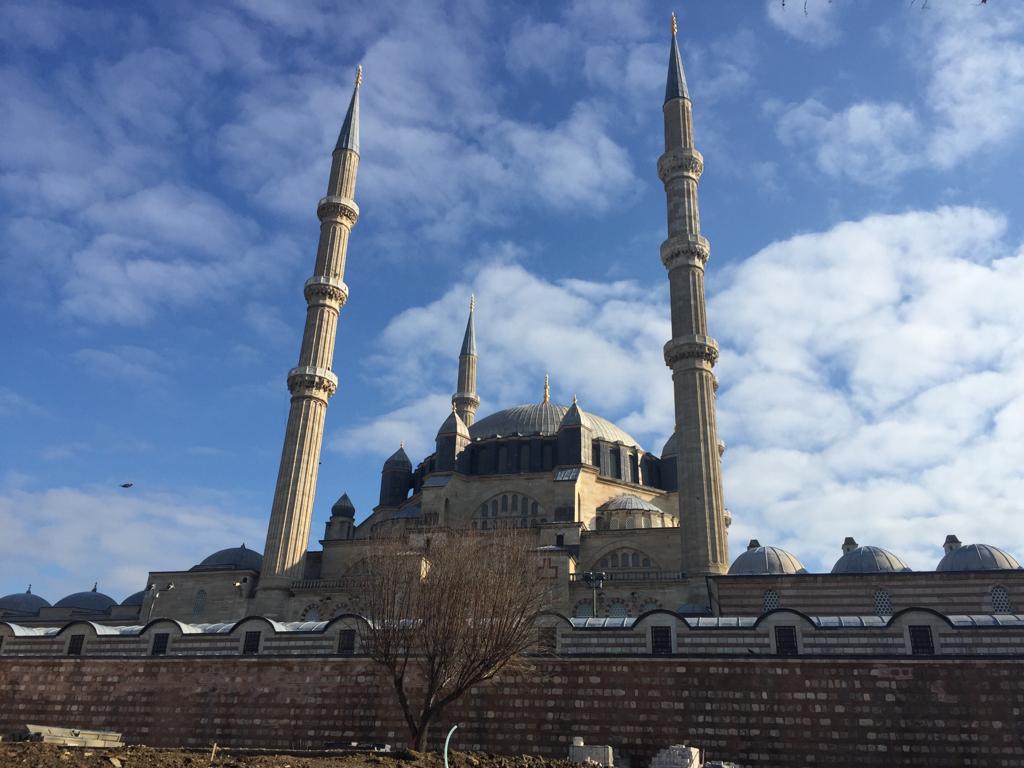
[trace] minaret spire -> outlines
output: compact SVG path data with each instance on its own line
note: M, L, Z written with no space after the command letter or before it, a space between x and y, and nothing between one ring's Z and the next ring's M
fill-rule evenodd
M480 400L477 394L477 353L476 349L474 317L475 307L475 295L471 295L469 305L469 314L459 358L459 365L457 390L452 399L454 410L467 427L473 423Z
M359 94L363 72L359 66L351 99L333 154L326 196L319 201L316 212L320 221L320 236L313 276L304 285L307 313L297 367L288 372L287 380L291 401L278 476L269 524L259 587L260 610L266 615L279 616L284 613L291 581L302 577L316 486L327 402L337 389L338 379L332 369L338 316L349 294L343 279L350 233L360 214L354 198L359 158Z
M712 369L718 357L718 343L708 335L704 289L704 269L710 253L709 241L700 234L698 183L704 168L703 158L693 143L692 111L676 37L676 23L673 15L671 46L664 107L665 152L658 160L658 173L666 189L668 238L661 246L661 258L668 272L670 287L672 338L664 347L665 359L673 374L677 442L678 491L683 570L693 577L727 572L728 564L727 538L715 409L716 380ZM692 600L707 600L706 587L702 578L694 586Z

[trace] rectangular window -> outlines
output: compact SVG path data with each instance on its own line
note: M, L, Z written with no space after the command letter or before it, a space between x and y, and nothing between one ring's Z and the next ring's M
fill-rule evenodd
M909 626L909 632L911 651L911 655L935 655L935 650L931 627L927 626Z
M344 629L339 632L338 641L338 655L349 656L354 655L355 651L356 631L353 629Z
M776 651L777 655L784 656L797 656L799 653L796 630L795 626L777 626L775 629Z
M651 647L653 655L672 655L672 627L657 627L651 627Z
M261 636L261 632L257 631L247 631L244 636L243 650L242 651L243 655L255 655L259 653Z
M156 656L161 656L166 655L170 636L169 633L155 633L151 651L151 655Z
M4 636L0 634L0 654L2 654L3 644L4 640Z
M556 654L557 650L557 629L554 627L540 627L538 630L538 653L542 655L552 656Z
M85 636L81 634L71 635L68 647L67 654L69 656L80 656L82 653Z

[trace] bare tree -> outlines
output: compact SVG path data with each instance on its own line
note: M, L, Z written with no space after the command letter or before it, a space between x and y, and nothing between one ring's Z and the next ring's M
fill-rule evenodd
M364 652L388 671L410 733L410 748L424 750L431 721L472 686L493 678L499 672L521 663L524 655L538 639L534 622L547 603L548 582L538 567L535 538L522 533L501 530L486 534L436 532L417 549L402 541L383 542L368 556L368 570L362 598L366 623L361 626L360 637Z

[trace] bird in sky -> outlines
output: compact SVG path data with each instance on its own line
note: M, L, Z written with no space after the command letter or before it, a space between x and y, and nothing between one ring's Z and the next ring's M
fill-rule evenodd
M133 487L134 483L130 482L120 484L120 488L127 489Z

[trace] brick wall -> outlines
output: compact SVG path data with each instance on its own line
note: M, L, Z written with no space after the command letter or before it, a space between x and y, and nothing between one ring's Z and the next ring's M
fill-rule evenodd
M473 690L441 719L432 735L435 748L450 722L461 724L454 741L458 748L510 753L530 752L564 757L574 734L592 744L611 743L637 767L666 744L685 743L702 747L708 756L752 765L935 766L1007 766L1024 764L1024 662L1018 660L688 659L664 658L542 660L530 677L510 678ZM0 659L0 734L27 722L121 730L128 741L159 746L207 746L214 741L231 746L318 747L328 741L353 739L401 742L406 738L390 689L367 661L360 659L264 656L212 658Z

